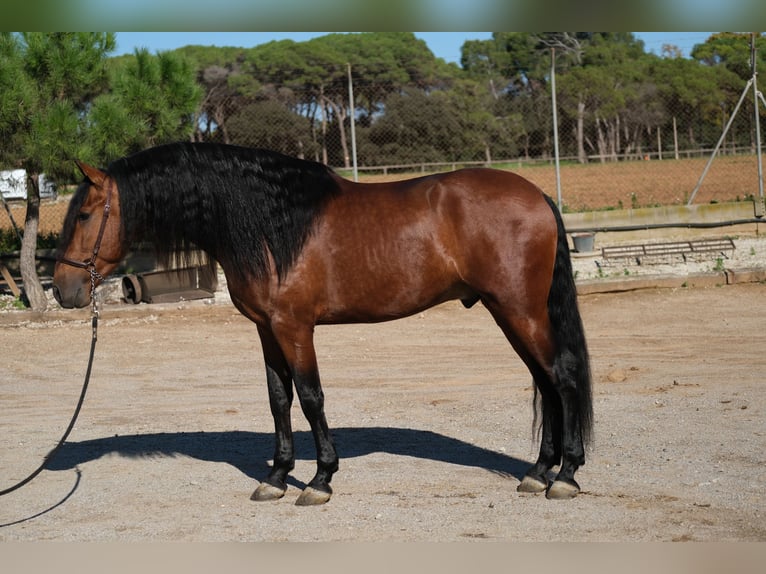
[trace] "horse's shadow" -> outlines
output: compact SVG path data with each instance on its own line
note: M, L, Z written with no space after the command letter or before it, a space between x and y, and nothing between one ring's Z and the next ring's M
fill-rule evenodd
M267 462L273 454L273 433L226 431L222 432L185 432L140 434L108 437L78 442L67 442L46 465L47 470L67 470L109 454L117 454L125 457L186 456L205 461L229 464L251 478L262 480L267 472ZM512 476L520 480L531 463L430 431L387 427L333 428L333 436L341 459L358 457L380 452L484 469L503 476ZM296 459L313 461L315 454L311 432L295 432ZM306 485L292 478L290 483L300 488Z

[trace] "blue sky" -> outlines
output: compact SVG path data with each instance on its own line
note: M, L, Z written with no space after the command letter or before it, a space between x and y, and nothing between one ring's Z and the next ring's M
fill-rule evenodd
M289 39L296 41L304 41L329 32L117 32L117 48L115 55L131 53L137 48L147 48L151 52L170 50L190 44L243 47L248 48L274 40ZM467 40L491 38L491 32L415 32L416 36L426 41L429 48L435 55L449 62L459 63L461 46ZM695 44L703 43L712 32L686 32L633 32L645 42L646 51L660 54L663 44L673 44L680 48L686 58Z

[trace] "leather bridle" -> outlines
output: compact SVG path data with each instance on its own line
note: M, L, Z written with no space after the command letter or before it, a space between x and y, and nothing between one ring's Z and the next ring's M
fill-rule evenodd
M112 189L112 185L108 185L106 200L104 207L103 215L98 233L90 258L85 261L78 261L62 256L58 257L59 262L78 268L84 269L89 272L91 283L91 294L92 300L95 300L94 296L95 292L96 282L105 278L96 270L96 260L99 252L107 221L111 209Z

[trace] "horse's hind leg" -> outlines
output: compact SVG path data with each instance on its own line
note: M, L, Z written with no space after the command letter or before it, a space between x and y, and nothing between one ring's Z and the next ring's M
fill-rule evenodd
M561 404L551 384L548 375L534 375L536 390L536 402L539 401L542 420L540 425L541 435L540 449L537 461L527 472L518 487L518 491L524 493L537 493L547 491L550 485L548 478L548 471L560 462L562 454L561 439L562 434L561 415Z
M562 499L573 498L581 491L573 475L584 462L584 449L575 407L577 401L574 389L574 381L562 366L560 358L555 361L552 369L544 369L545 375L535 376L535 385L539 394L542 418L540 451L537 461L526 474L518 488L519 492L541 492L545 489L547 498ZM548 485L547 475L551 468L560 463L560 469L554 481ZM535 369L530 368L534 375Z
M585 460L583 444L576 409L577 399L574 378L569 372L562 357L557 357L551 367L542 367L530 366L530 370L533 374L537 391L539 395L542 419L540 452L537 461L526 474L519 486L519 492L541 492L545 490L548 499L565 499L574 497L580 492L580 488L574 478L575 473ZM550 469L560 463L560 469L554 481L548 485L547 476Z
M541 441L538 459L525 475L518 488L518 492L537 493L546 491L549 498L572 498L579 490L574 479L574 473L582 462L582 447L578 457L575 446L564 443L569 434L563 424L571 414L563 406L568 400L555 367L555 343L548 317L546 305L525 305L522 313L517 306L502 307L497 304L487 303L487 307L515 350L527 366L533 377L541 408ZM554 485L549 485L548 472L559 463L563 465Z
M586 392L578 387L577 379L578 371L582 368L578 363L579 359L567 350L558 352L554 365L552 381L559 399L560 410L559 419L561 423L561 467L555 480L548 490L547 498L560 499L572 498L580 492L580 488L574 478L576 470L585 463L585 455L583 435L580 414L581 407L579 394Z

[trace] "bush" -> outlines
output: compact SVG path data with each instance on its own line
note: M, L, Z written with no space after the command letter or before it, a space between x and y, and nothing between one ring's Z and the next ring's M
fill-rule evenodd
M17 234L13 229L0 229L0 253L7 253L19 251L21 248L21 242ZM38 234L37 241L37 249L49 249L57 247L58 239L58 234L53 232L45 234Z

